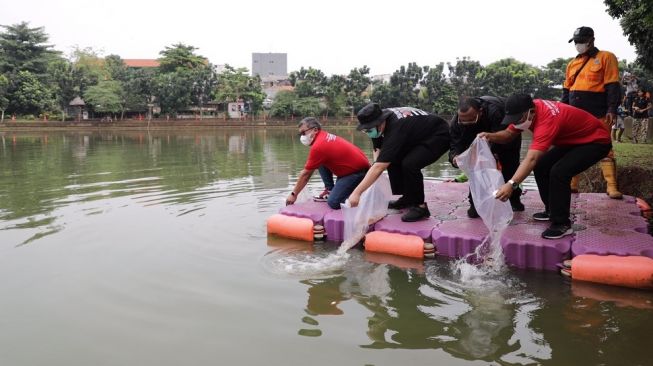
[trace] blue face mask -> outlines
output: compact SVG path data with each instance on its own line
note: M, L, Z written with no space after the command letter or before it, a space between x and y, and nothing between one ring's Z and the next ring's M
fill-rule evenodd
M366 133L369 137L375 139L373 138L378 138L382 135L381 134L376 126L372 129L370 129L366 131Z

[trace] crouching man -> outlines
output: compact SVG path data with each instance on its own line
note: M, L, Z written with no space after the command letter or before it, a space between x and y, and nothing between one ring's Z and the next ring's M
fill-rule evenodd
M327 203L332 209L340 209L340 204L344 202L354 189L362 180L370 166L369 162L362 150L343 138L322 130L321 125L315 117L306 117L299 123L298 130L301 143L311 148L304 168L300 173L296 183L286 200L287 205L293 204L308 182L315 169L323 167L337 176L336 182L328 196Z
M512 141L527 129L533 132L532 142L525 158L520 164L512 178L497 191L496 198L505 201L509 199L513 192L533 170L541 199L545 206L545 211L532 215L535 220L552 222L550 226L542 233L542 237L548 239L557 239L573 233L570 218L571 188L570 184L572 177L588 168L605 157L612 148L610 134L605 124L589 113L564 103L538 99L534 100L527 94L516 94L509 97L506 102L503 124L509 126L504 130L492 133L483 132L478 135L493 143L504 144Z

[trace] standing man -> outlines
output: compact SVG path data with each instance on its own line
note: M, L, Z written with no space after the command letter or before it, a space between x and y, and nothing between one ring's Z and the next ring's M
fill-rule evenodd
M483 132L478 136L486 138L489 142L503 144L510 142L527 129L533 132L532 142L526 156L511 179L496 192L496 198L505 201L509 199L515 189L533 170L541 199L545 206L545 211L533 214L533 219L540 221L551 221L551 225L542 233L542 237L548 239L557 239L573 233L570 218L571 190L570 183L573 176L585 170L606 156L612 148L610 134L601 121L589 113L563 103L537 99L533 100L528 94L516 94L509 97L506 102L504 124L509 124L507 129L493 133Z
M621 99L621 88L619 82L619 74L617 58L612 52L598 50L594 45L594 33L592 28L584 26L576 29L569 43L574 42L578 55L567 64L566 76L563 86L562 102L587 111L604 122L604 128L610 128L616 121L617 109ZM607 193L611 199L620 199L624 196L618 191L614 153L612 149L609 154L601 161L600 166L607 185ZM578 191L578 183L579 177L575 176L572 182L572 191Z
M398 194L402 195L398 200L389 202L388 207L392 209L410 208L400 219L405 222L411 222L427 219L430 215L425 199L423 177L421 169L438 160L449 148L450 143L449 128L447 122L440 117L412 107L403 107L383 109L376 103L370 103L361 109L357 115L359 123L357 129L363 131L372 139L375 161L363 180L354 190L350 196L349 201L353 208L358 205L361 194L367 190L387 168L393 194Z
M639 90L636 98L634 99L632 109L633 124L632 131L632 142L636 144L639 143L646 143L648 135L648 127L649 111L651 107L651 101L646 96L644 90Z
M286 205L293 204L302 190L306 185L315 169L323 166L338 177L327 199L327 203L331 209L340 209L340 204L344 202L353 190L362 180L370 166L368 159L360 149L348 141L340 137L322 130L321 125L315 117L306 117L299 123L298 128L301 143L310 147L308 158L304 168L301 172L293 189L286 199Z
M625 95L626 93L625 104L626 113L632 116L632 108L633 102L636 96L639 89L638 84L638 80L635 75L625 71L622 79L622 83L626 88Z
M458 168L455 158L469 148L473 141L480 132L495 132L505 128L502 124L505 113L504 109L505 99L491 96L484 96L480 97L465 97L459 103L457 114L453 117L450 128L451 141L449 155L449 161L454 167ZM501 167L501 171L505 181L513 176L519 164L521 144L521 134L508 144L492 144L491 149ZM510 201L513 211L524 211L524 205L520 202L521 189L517 188L512 193ZM467 212L470 218L479 218L470 192L469 196L470 207Z

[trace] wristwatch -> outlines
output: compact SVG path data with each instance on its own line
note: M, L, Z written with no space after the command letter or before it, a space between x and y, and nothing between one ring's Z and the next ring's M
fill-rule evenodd
M510 179L507 183L511 184L511 188L514 190L518 188L519 188L519 183L516 183L514 180Z

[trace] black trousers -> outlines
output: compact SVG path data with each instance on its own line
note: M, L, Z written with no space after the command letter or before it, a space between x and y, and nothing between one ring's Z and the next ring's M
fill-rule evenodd
M409 149L391 162L388 168L388 173L393 194L398 194L403 195L403 199L407 204L414 205L425 203L424 184L421 169L433 163L449 150L449 137L442 137L442 143L435 144L435 149L429 148L423 145L418 145Z
M545 153L537 163L534 173L540 196L553 224L570 224L571 181L572 177L584 171L606 156L612 148L612 144L598 144L594 143L564 147L555 147Z

